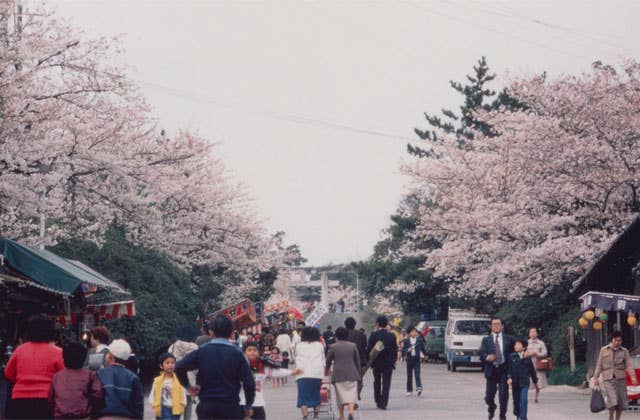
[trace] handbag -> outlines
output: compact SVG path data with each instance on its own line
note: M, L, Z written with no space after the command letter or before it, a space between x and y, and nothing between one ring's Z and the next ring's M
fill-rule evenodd
M598 413L606 409L604 398L599 388L593 388L590 404L590 411L593 413Z
M536 358L536 361L535 366L537 371L545 372L547 371L551 371L553 367L552 357L550 356L546 356L548 357L542 357Z

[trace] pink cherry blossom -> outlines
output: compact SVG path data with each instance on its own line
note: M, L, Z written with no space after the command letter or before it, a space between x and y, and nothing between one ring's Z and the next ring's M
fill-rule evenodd
M460 149L453 138L432 146L442 158L407 161L401 167L410 178L410 191L420 196L424 204L416 211L420 221L418 235L423 238L437 238L442 245L439 249L420 251L427 256L427 267L452 279L452 292L470 296L491 295L510 298L542 293L563 282L576 279L630 221L640 209L638 190L640 186L640 63L627 60L619 70L597 64L588 73L549 80L544 77L523 78L510 82L509 93L529 104L529 109L511 112L506 110L478 115L493 126L500 135L490 138L478 135L470 148Z

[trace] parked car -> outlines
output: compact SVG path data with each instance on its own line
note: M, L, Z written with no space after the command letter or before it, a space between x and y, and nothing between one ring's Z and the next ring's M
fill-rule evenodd
M445 327L447 321L439 320L432 320L430 321L421 321L416 328L420 334L424 337L425 341L428 358L432 360L445 359L444 343Z
M456 310L450 309L447 323L445 331L444 344L448 371L455 372L458 366L471 367L482 367L482 363L480 359L480 349L482 338L488 334L490 330L490 317L483 315L479 315L469 311Z

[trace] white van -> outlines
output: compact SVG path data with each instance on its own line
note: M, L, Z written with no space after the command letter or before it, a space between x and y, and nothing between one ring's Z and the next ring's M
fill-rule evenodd
M480 350L482 338L489 334L491 318L489 316L476 314L472 311L449 309L449 318L445 330L445 353L447 364L447 370L455 372L457 367L461 366L466 367L482 367L482 363L480 359Z

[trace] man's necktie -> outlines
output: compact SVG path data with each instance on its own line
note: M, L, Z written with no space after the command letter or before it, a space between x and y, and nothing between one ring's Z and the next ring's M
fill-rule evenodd
M504 357L498 340L498 334L496 334L494 342L494 348L496 356L495 362L496 366L502 365L504 361Z

